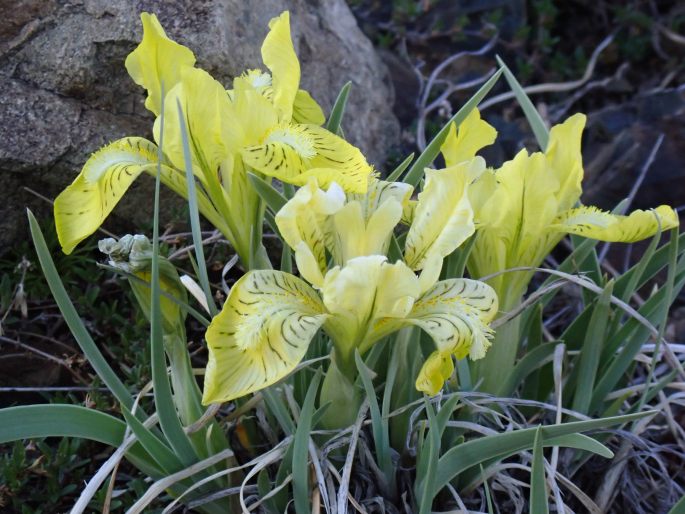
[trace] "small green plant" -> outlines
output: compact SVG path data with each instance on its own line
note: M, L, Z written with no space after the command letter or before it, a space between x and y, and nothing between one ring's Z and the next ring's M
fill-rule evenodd
M585 117L576 115L549 130L504 63L438 133L417 158L408 157L383 180L340 133L350 86L344 86L327 120L313 98L301 89L287 11L272 21L261 52L268 71L248 70L227 89L195 66L192 51L168 39L154 15L143 14L144 39L126 61L130 75L148 91L146 106L155 116L154 143L135 136L116 141L93 155L76 179L55 201L56 232L66 254L96 230L135 178L145 171L156 178L153 236L131 235L99 242L111 270L127 278L136 302L149 324L150 382L140 387L145 369L128 373L124 381L98 348L73 304L36 219L29 211L30 227L39 262L65 321L96 374L118 403L118 415L69 404L18 406L0 410L0 442L55 436L94 439L115 449L80 494L72 513L108 501L105 482L125 457L149 482L138 483L129 513L144 512L162 493L170 496L166 513L180 503L199 512L255 511L309 513L318 501L347 513L353 468L377 482L376 496L391 504L427 514L437 505L452 507L442 496L484 485L488 503L494 502L487 475L519 455L530 474L529 512L545 513L551 500L563 509L562 495L549 493L545 482L556 485L557 465L572 477L592 454L610 458L608 426L635 427L654 412L646 407L683 367L676 358L668 371L656 368L656 354L662 348L668 309L685 283L685 266L676 212L667 205L626 215L579 205L583 173L580 140ZM526 114L542 151L530 154L524 150L494 171L477 153L495 140L497 133L480 115L476 107L503 74ZM158 213L161 182L187 198L193 238L192 262L197 280L182 274L160 250ZM210 281L200 229L200 214L228 239L243 270L220 307ZM594 248L598 240L630 242L654 237L644 257L625 274L609 279L601 274ZM542 312L566 282L582 288L582 312L564 330L559 341L543 339ZM195 370L188 350L187 317L206 329L209 360L205 370ZM636 355L650 335L656 345L643 388L624 393ZM540 269L544 259L568 233L575 248L558 269ZM16 487L26 463L18 445L5 466L8 487ZM636 309L629 299L665 268L664 285ZM265 222L283 244L278 270L262 242ZM533 412L537 425L530 426L509 410L520 403ZM536 271L554 277L526 295ZM78 467L80 463L60 458L60 470ZM670 243L657 247L664 230L672 230ZM429 167L441 152L445 168ZM553 466L546 464L545 448L551 448ZM562 447L568 456L558 463Z

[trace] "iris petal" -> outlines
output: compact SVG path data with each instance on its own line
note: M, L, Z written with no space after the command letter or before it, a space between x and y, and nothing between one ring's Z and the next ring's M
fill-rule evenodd
M100 149L90 157L73 183L58 195L54 204L54 213L58 237L64 253L70 254L79 243L98 229L137 177L144 171L156 169L157 157L157 146L143 138L131 137L118 140Z
M209 359L206 371L202 404L228 401L267 387L282 379L294 369L304 356L311 340L326 318L323 306L315 291L302 280L284 272L263 270L247 273L234 285L222 310L212 321L206 335L209 351Z
M372 255L350 259L344 267L335 267L326 274L322 291L323 299L330 316L327 320L324 328L339 346L350 350L356 346L361 347L362 353L372 343L401 327L403 319L409 314L415 300L420 294L418 277L402 262L388 263L386 256Z
M274 106L278 109L282 120L288 122L292 119L293 107L299 87L300 77L300 65L294 49L291 36L289 14L286 10L280 15L269 22L270 30L265 39L261 49L262 59L264 63L271 72L272 80Z
M427 358L422 367L416 380L415 385L416 389L432 396L436 395L442 388L446 380L451 376L454 371L454 364L450 353L435 351Z
M417 300L407 318L409 322L423 328L433 339L439 351L454 353L458 359L470 355L472 359L482 358L490 344L489 339L492 332L487 325L493 320L498 310L498 299L493 289L483 282L467 279L448 279L437 283Z
M262 144L246 147L242 152L244 162L257 171L290 183L301 186L307 183L310 178L316 178L320 187L326 187L335 181L347 191L355 193L366 193L369 177L372 169L358 149L325 129L314 124L280 126L266 137Z
M473 169L484 169L485 164L481 157L441 170L426 170L426 180L424 190L419 194L418 202L414 211L412 224L407 235L405 251L405 260L412 269L422 269L427 261L434 255L446 257L474 233L473 211L468 196L469 172Z
M654 235L659 230L659 223L664 231L679 226L678 214L670 206L662 205L653 210L636 210L627 216L615 215L597 208L585 206L572 209L564 213L557 218L551 228L562 232L574 234L603 241L620 242L635 242Z
M161 113L161 92L163 83L165 91L171 90L180 80L182 70L186 67L192 67L195 63L195 57L191 50L173 41L167 37L163 28L154 14L142 13L141 18L143 25L143 39L137 47L126 59L125 65L129 74L137 84L147 89L148 95L144 106L157 116Z
M311 179L305 186L301 187L289 201L277 213L275 219L280 232L286 243L293 249L297 251L301 243L305 243L322 273L327 266L326 250L333 248L332 224L329 217L343 207L345 199L344 191L335 183L331 183L327 191L319 189L316 179Z
M296 95L293 107L293 115L292 113L293 122L299 124L306 124L323 125L326 119L322 109L307 91L299 89Z
M451 124L447 136L440 149L447 167L453 166L461 162L471 160L480 149L493 143L497 135L497 131L481 118L479 111L475 107L457 129L455 122Z

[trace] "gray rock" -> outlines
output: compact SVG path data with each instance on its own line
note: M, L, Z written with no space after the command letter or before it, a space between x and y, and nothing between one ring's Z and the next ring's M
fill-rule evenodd
M24 207L48 214L51 207L23 188L28 187L51 199L75 177L90 153L106 143L129 134L151 138L152 115L143 108L144 92L129 78L124 67L125 56L136 46L143 32L138 15L142 11L155 12L170 37L194 50L199 65L225 84L247 68L260 67L260 47L270 19L286 9L290 10L294 43L302 64L302 84L328 112L344 82L351 80L353 85L343 126L349 140L360 147L370 161L379 167L398 138L399 126L392 112L394 94L385 68L368 39L362 34L344 0L203 0L0 0L0 118L0 177L3 185L0 212L0 253L26 232ZM141 224L148 223L152 181L143 176L115 210L117 217ZM166 202L172 210L180 207L180 203Z

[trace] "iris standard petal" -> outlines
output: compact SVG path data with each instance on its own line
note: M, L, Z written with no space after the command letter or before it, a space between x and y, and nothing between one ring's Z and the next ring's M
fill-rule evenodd
M385 255L387 251L394 228L399 223L402 213L402 206L395 198L387 198L376 210L372 212L369 218L365 219L361 201L350 201L333 216L335 231L336 242L333 254L339 264L343 265L352 258L371 255Z
M157 116L160 114L162 101L161 92L163 83L165 91L171 90L180 80L182 70L186 67L192 67L195 63L195 57L192 51L168 38L157 18L154 14L142 13L141 18L143 26L143 37L141 42L131 54L126 58L125 65L129 74L136 83L148 90L148 96L145 102L145 107Z
M485 164L482 158L478 157L470 161L466 161L442 170L426 170L426 180L424 189L419 195L411 226L407 235L405 250L405 260L412 269L422 269L427 259L435 254L444 258L462 244L474 231L473 212L468 196L468 176L472 169L484 169Z
M300 77L300 65L292 43L290 25L289 12L287 10L269 22L270 30L265 39L261 49L262 59L267 68L271 71L273 94L273 104L279 111L281 121L288 122L292 120L293 107L299 87Z
M283 239L295 251L303 241L314 256L320 270L325 271L327 266L326 249L330 250L333 244L332 237L332 221L328 218L343 207L345 196L343 191L336 183L332 183L326 192L319 188L316 179L311 179L306 185L298 189L294 196L279 210L275 217L276 223Z
M294 100L292 118L293 122L297 124L306 124L323 125L326 119L322 109L316 101L311 96L306 90L298 90Z
M323 301L330 315L324 327L326 331L340 347L351 351L354 347L361 347L362 354L369 345L391 332L402 327L395 322L404 319L411 310L415 300L420 294L418 278L402 261L390 264L385 256L374 255L353 258L343 267L335 267L326 274L322 289Z
M550 173L554 174L557 178L559 186L556 195L560 211L573 208L581 197L582 189L581 185L584 173L582 163L581 140L586 118L584 114L575 114L567 119L562 123L554 126L550 131L549 143L545 152L545 156Z
M177 169L185 169L182 133L179 118L179 103L184 117L193 164L196 173L206 184L208 174L215 174L219 166L229 156L229 146L232 133L228 128L232 113L231 104L222 85L203 70L196 68L188 68L181 73L181 78L177 85L170 90L165 100L164 132L163 134L165 155ZM156 139L159 143L160 121L155 125Z
M447 167L453 166L461 162L471 160L479 150L494 143L497 135L497 131L485 121L481 119L480 112L474 108L462 123L457 127L455 123L451 124L447 136L440 149Z

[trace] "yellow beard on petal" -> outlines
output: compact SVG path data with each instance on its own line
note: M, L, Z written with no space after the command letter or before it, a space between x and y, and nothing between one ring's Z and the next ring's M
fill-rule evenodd
M314 144L310 137L302 130L298 130L296 126L282 125L269 132L264 141L265 144L277 142L284 143L290 147L304 160L310 160L316 156L316 152L314 148Z

